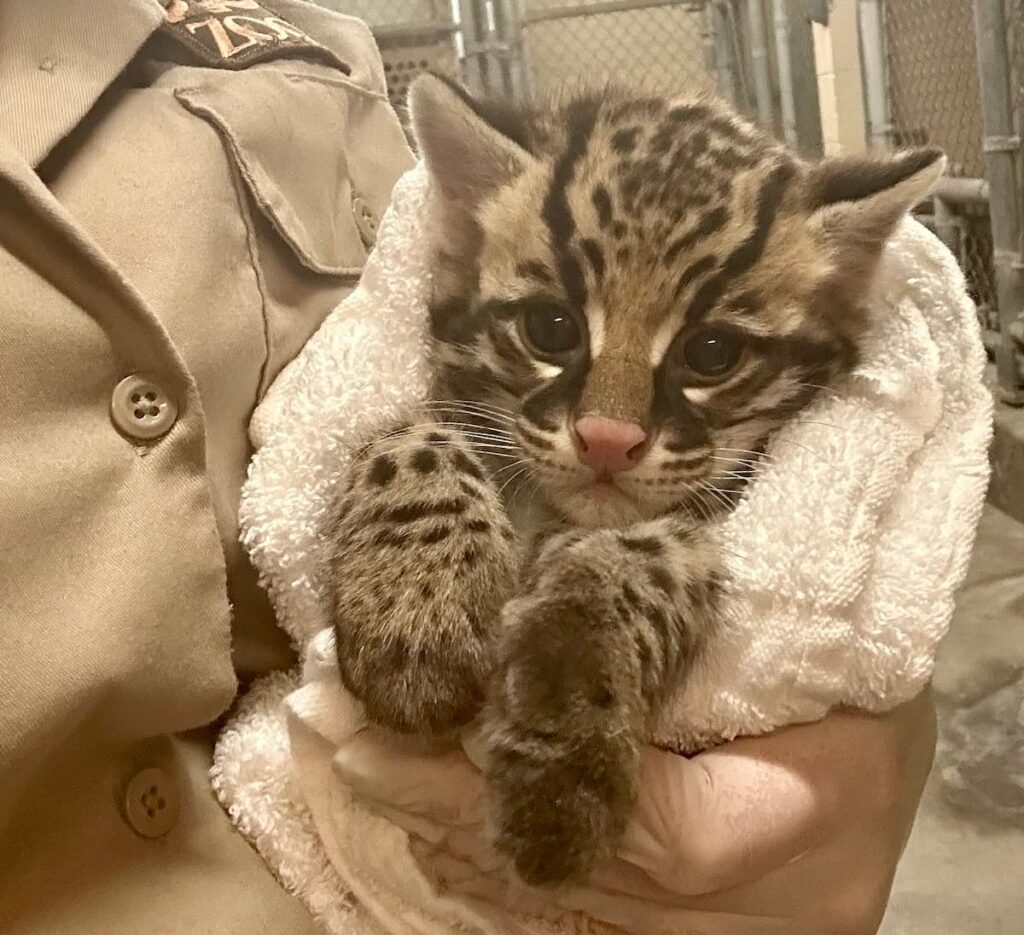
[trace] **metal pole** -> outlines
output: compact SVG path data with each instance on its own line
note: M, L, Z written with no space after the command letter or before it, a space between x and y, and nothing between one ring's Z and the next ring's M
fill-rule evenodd
M883 0L858 0L858 14L863 82L869 143L872 148L885 149L890 147L892 127L888 96L888 80L886 64L884 14Z
M956 214L948 202L939 197L933 197L933 208L935 227L935 231L940 240L947 246L958 262L962 263L961 248L961 227Z
M533 100L534 94L533 76L525 26L525 0L507 0L509 8L508 40L510 45L510 54L512 66L514 90L519 99L525 101Z
M703 22L702 45L706 72L714 78L716 88L722 95L722 77L719 73L719 64L720 58L718 54L716 44L717 40L715 18L715 6L714 2L709 2L704 10Z
M711 0L705 8L705 49L709 73L715 76L718 93L738 107L744 106L738 98L735 76L735 64L733 60L732 47L729 38L729 25L725 12L722 8L722 0Z
M797 124L794 81L791 53L791 39L787 0L773 0L774 25L783 135L785 142L794 149L798 149L800 142Z
M543 9L525 13L524 22L533 24L561 19L575 19L580 17L599 16L610 13L647 10L663 7L680 7L696 12L703 6L704 0L598 0L581 5L577 2L570 5Z
M482 40L476 0L458 0L462 27L463 45L463 77L470 90L478 94L486 91L480 53L480 47Z
M935 196L951 207L965 206L984 207L987 211L990 201L990 188L986 179L956 178L944 176L936 184L934 190Z
M1021 253L1021 209L1018 170L1021 141L1015 130L1004 0L974 0L974 13L984 129L984 146L988 179L991 191L990 212L1000 331L1000 344L995 353L1000 395L1007 403L1024 406L1024 384L1012 335L1024 310L1024 264Z
M772 98L771 75L769 56L767 44L767 33L762 0L747 0L747 6L750 31L750 51L754 75L755 93L758 117L763 127L771 131L774 126L774 110Z
M519 55L520 44L519 27L520 20L515 0L492 0L494 27L492 38L492 51L500 70L504 94L513 99L522 100L525 95L521 62Z

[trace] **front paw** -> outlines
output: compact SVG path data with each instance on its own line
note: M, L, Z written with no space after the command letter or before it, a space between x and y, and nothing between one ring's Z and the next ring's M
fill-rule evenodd
M585 882L599 861L613 854L632 811L637 795L641 741L645 720L637 669L616 611L596 595L591 600L571 597L518 599L505 607L507 637L488 715L487 776L496 846L512 858L517 874L529 885L545 886Z
M518 574L518 551L510 525L476 458L451 433L409 429L372 445L353 468L349 486L328 529L332 548L331 574L337 653L343 684L364 703L370 720L402 733L440 734L471 721L479 712L494 663L495 632L501 608Z
M611 856L624 831L636 797L636 775L640 764L635 743L628 738L596 735L568 745L505 725L503 742L491 748L488 775L496 847L511 858L519 878L533 886L557 886L563 884L584 884L600 861Z
M344 622L335 629L340 676L345 687L363 703L368 720L395 732L422 735L442 735L473 720L484 704L486 678L493 668L493 640L478 627L476 615L467 614L457 607L422 607L408 611L401 629L372 612L363 615L353 609L360 603L352 600L338 610Z

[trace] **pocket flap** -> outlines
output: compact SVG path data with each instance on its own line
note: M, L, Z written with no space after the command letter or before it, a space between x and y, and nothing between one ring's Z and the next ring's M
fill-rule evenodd
M308 269L332 275L357 275L365 262L366 251L353 214L353 194L344 145L349 102L347 89L340 85L308 79L272 69L256 69L235 73L218 73L216 82L201 83L175 91L177 99L190 111L213 125L257 206Z

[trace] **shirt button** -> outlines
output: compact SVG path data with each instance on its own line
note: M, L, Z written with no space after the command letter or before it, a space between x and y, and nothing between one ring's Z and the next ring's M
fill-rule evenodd
M147 441L161 437L169 431L177 419L178 411L176 403L153 379L143 374L133 374L120 381L113 391L111 403L111 414L113 422L123 433L131 438Z
M164 836L172 829L178 817L180 805L176 786L173 780L164 770L154 767L141 769L125 786L124 813L126 821L135 832L145 838L156 838Z
M356 226L364 243L367 248L372 247L376 242L378 223L375 214L363 198L355 196L352 203Z

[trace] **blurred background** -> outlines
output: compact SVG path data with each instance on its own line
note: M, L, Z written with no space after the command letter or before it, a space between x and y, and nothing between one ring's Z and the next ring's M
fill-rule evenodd
M972 567L949 636L942 649L934 683L940 717L940 749L918 823L898 875L883 935L1024 935L1024 506L1024 186L1020 135L1024 112L1024 0L316 0L322 5L367 21L382 49L391 97L401 114L409 81L427 68L459 77L473 90L527 99L573 82L615 81L673 91L704 87L716 90L807 157L926 144L942 147L950 158L949 170L932 199L918 207L918 215L957 255L978 308L997 405L992 484Z

